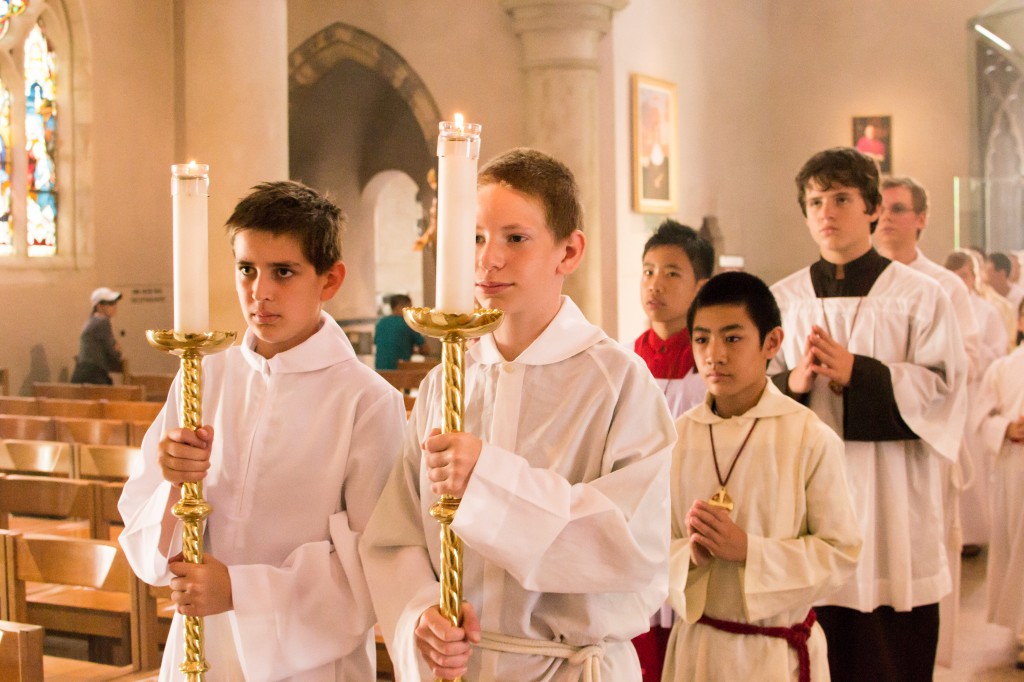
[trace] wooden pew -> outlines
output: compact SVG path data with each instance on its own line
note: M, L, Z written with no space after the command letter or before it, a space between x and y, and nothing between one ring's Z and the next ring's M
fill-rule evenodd
M109 650L122 655L113 664L91 663L46 657L43 662L46 676L52 679L104 679L103 677L69 678L69 670L75 670L77 674L99 674L111 679L124 674L153 669L159 666L159 653L155 638L143 634L156 632L156 604L147 587L134 576L122 552L116 543L40 535L25 535L0 530L5 549L3 553L4 573L8 587L9 619L40 625L49 631L90 637L90 660L107 651L98 638L112 639L119 646L110 646ZM28 583L46 583L57 586L53 589L34 591L29 598L27 587ZM126 658L120 649L127 649Z
M400 391L407 394L417 389L429 370L417 369L411 370L377 370L379 374L393 386Z
M145 421L152 422L156 418L163 406L162 402L105 400L100 402L102 414L96 415L107 419L116 419L126 421Z
M0 414L5 415L39 415L39 409L37 399L33 397L7 396L2 396L0 399Z
M87 444L122 445L128 445L128 427L126 422L120 420L71 418L55 417L53 421L55 426L55 440L76 444L82 443Z
M48 417L27 415L0 415L0 439L47 440L55 440L55 435L53 420Z
M10 395L10 373L8 369L4 367L0 367L0 395L6 396Z
M67 478L71 476L73 459L72 447L69 443L41 440L27 440L5 439L0 441L0 472L11 474L25 474L55 476Z
M144 393L142 400L164 402L167 397L174 378L176 374L142 373L130 373L125 376L125 383L128 384L142 386Z
M73 469L76 477L81 479L120 482L126 481L131 474L142 469L143 463L143 453L140 448L123 445L111 445L81 444L75 450L75 465Z
M96 537L97 509L97 496L94 485L85 481L39 476L8 475L0 478L0 529L11 529L27 532L53 534L71 537Z
M103 408L100 402L96 400L76 399L37 398L38 414L42 416L78 418L103 418Z
M43 682L43 652L44 630L39 626L0 620L0 682Z
M36 382L33 385L33 395L38 398L101 400L145 400L145 395L144 387L132 385L109 385Z
M428 371L440 363L440 358L433 358L421 361L405 360L397 360L397 370L413 370Z

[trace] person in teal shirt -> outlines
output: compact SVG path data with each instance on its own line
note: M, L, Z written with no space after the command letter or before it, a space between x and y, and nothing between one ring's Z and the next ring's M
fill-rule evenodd
M411 306L411 299L405 294L395 294L388 299L392 313L380 319L377 323L374 334L374 342L376 346L375 365L376 370L395 370L399 360L409 360L413 353L420 352L425 341L424 337L410 328L404 320L403 313L405 308Z

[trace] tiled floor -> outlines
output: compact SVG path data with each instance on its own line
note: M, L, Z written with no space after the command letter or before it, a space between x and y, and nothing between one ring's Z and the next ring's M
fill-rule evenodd
M960 621L957 629L952 669L936 667L934 679L937 682L1024 682L1024 670L1017 670L1014 666L1017 648L1010 630L986 623L986 588L985 583L986 555L984 551L980 556L963 560L962 569L961 602Z

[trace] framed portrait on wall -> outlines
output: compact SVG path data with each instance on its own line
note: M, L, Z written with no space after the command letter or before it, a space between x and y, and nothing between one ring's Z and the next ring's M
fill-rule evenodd
M881 174L890 174L892 170L892 125L891 116L865 116L852 118L852 143L854 147L863 153L875 159L879 164Z
M633 74L631 78L633 205L635 211L643 213L671 213L677 208L678 165L676 84L643 75Z

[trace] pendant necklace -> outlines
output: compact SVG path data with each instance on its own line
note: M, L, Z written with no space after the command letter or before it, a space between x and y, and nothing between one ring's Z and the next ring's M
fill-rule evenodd
M719 467L713 434L713 426L709 424L709 434L716 475L720 486L719 490L711 496L708 502L710 505L722 508L732 512L734 504L727 492L726 487L736 465L760 418L756 417L747 434L736 453L725 477L723 480Z
M858 299L851 325L849 338L852 339L858 318L860 309L864 298L862 295ZM834 335L831 329L829 319L826 313L823 298L818 298L820 303L826 331L834 339ZM838 396L843 394L844 387L834 380L831 380L828 385L831 391Z

